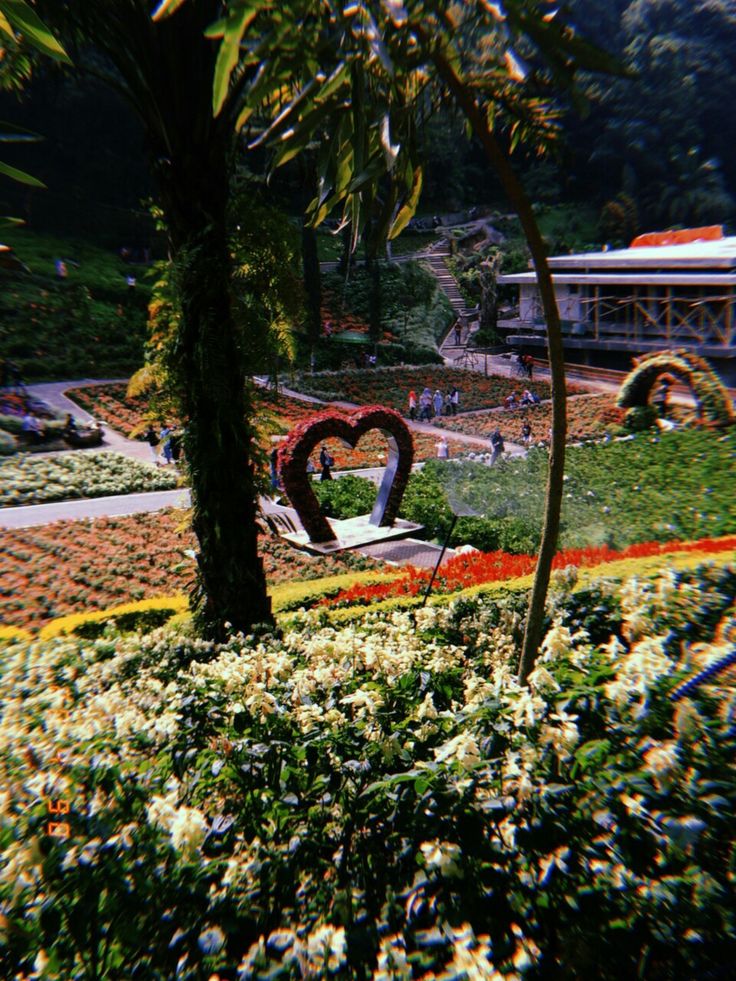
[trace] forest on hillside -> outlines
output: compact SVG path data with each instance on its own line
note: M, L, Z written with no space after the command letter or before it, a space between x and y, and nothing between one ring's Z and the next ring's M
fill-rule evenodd
M639 231L672 226L730 222L734 217L736 194L736 115L726 110L736 98L736 76L732 69L736 47L736 8L732 0L571 0L568 6L579 31L620 59L622 75L589 77L580 98L559 103L559 138L554 151L541 158L518 152L515 159L532 198L540 205L592 203L598 217L597 240L625 242ZM48 189L38 190L4 181L0 187L0 213L21 215L36 230L89 238L107 246L149 242L153 233L147 202L153 195L146 147L139 123L119 97L87 75L63 74L49 62L39 62L24 91L0 91L0 117L43 134L44 143L7 147L5 159L43 179ZM445 212L479 203L505 207L479 146L465 138L463 121L445 108L424 119L422 138L427 167L419 213ZM271 186L272 197L288 213L298 215L307 199L305 166L301 160L284 168ZM246 154L248 172L262 175L267 162L262 152Z

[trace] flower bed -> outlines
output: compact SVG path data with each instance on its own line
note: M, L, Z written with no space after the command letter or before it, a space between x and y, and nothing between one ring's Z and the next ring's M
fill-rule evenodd
M117 604L189 590L193 576L193 558L186 553L197 545L191 532L183 526L185 519L182 511L171 510L127 516L68 522L21 529L7 529L0 531L0 623L36 630L50 620L68 614L107 608ZM332 557L310 556L270 536L261 538L259 547L269 583L315 579L345 572L379 568L378 564L359 554L345 553Z
M413 389L418 397L426 386L434 393L437 388L444 394L456 386L460 393L459 410L463 412L500 406L510 393L520 395L526 385L505 376L485 376L468 370L439 366L322 372L312 375L302 375L296 384L301 391L327 401L343 400L359 404L380 404L408 415L408 393ZM550 398L550 387L546 381L540 380L529 386L543 399ZM574 394L586 391L581 386L568 384L568 393Z
M95 417L129 437L134 433L140 433L148 416L148 403L144 398L128 399L124 383L91 386L70 390L65 393ZM326 408L326 404L306 402L260 387L257 391L258 403L267 411L262 437L263 447L270 447L270 436L285 434L300 422ZM336 459L336 470L358 469L385 465L387 450L385 438L376 433L369 433L354 450L337 441L328 441L331 455ZM437 438L414 432L415 459L419 462L437 457L436 445ZM467 447L459 441L448 439L450 456L457 456Z
M0 461L0 507L10 506L161 490L175 489L178 481L176 475L138 462L116 453L102 452L46 457L22 455L9 460Z
M434 581L433 592L438 594L455 592L473 586L516 579L533 574L537 563L536 555L512 554L497 552L476 552L454 556L443 564ZM704 539L693 542L647 542L635 544L618 551L605 546L563 550L556 555L553 561L553 569L578 568L590 568L622 560L683 553L700 555L704 557L736 553L736 536L727 536L716 540ZM402 575L389 582L370 584L357 584L321 601L321 605L370 605L378 601L393 597L422 595L426 590L432 575L432 570L407 567Z
M129 438L136 434L140 434L149 418L148 400L141 396L131 398L127 394L127 385L123 383L115 383L79 387L66 390L64 394L88 412L97 420L105 423Z
M451 431L489 438L497 427L506 441L522 444L522 428L528 421L532 430L531 443L549 442L549 433L552 423L551 402L537 405L512 409L499 409L488 413L438 419L434 424ZM567 401L568 430L568 442L576 442L601 436L611 429L619 430L624 414L615 408L615 394L574 396Z
M40 974L51 981L80 977L90 962L97 977L253 979L269 977L480 978L599 978L608 981L640 976L696 978L728 976L736 954L736 923L732 907L733 821L736 793L733 679L722 673L674 702L677 686L733 649L735 571L712 569L562 595L528 688L516 684L517 625L527 597L490 607L479 602L367 620L336 630L308 613L283 638L235 639L219 648L166 629L141 638L23 644L5 650L0 678L0 764L2 851L0 883L7 977Z

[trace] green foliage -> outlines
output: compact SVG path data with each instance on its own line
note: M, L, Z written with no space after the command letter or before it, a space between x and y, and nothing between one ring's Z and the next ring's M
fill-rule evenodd
M611 191L622 191L636 202L643 227L650 229L674 224L697 225L726 222L733 214L736 170L731 151L736 132L731 115L720 108L736 99L736 84L732 68L732 52L736 35L731 0L712 0L694 5L688 0L639 0L612 10L578 0L581 20L595 30L604 18L611 17L616 26L606 31L604 44L618 44L633 77L606 85L596 82L589 87L597 105L591 117L575 129L573 139L592 143L592 153L581 154L581 176L607 200ZM609 209L605 219L614 218Z
M371 512L376 499L376 485L369 480L348 474L342 477L328 481L318 481L313 484L322 512L328 517L332 517L344 519Z
M0 428L0 456L10 456L17 452L18 448L18 442L15 435L3 428Z
M624 422L626 427L629 431L634 433L643 432L652 428L656 421L658 414L654 406L650 405L632 407L627 411Z
M0 271L0 342L4 355L18 364L25 380L64 379L84 377L120 377L132 373L142 362L149 288L138 269L133 268L138 281L133 291L125 283L131 268L118 257L86 243L41 235L23 228L4 231L3 237L30 270L30 274ZM55 275L54 262L58 257L66 260L68 277L60 281Z
M421 349L435 350L453 320L453 311L446 296L439 288L434 277L417 262L406 262L399 264L381 264L380 292L381 325L383 330L388 331L408 350ZM368 270L361 265L352 270L348 280L338 273L324 274L323 285L335 298L337 307L335 311L339 323L342 310L369 323L371 312L371 281Z
M685 430L658 436L643 436L568 449L559 549L605 544L618 548L638 541L664 541L722 535L736 531L736 511L732 490L736 476L733 429L720 437L710 431ZM491 467L476 463L430 461L410 479L400 516L424 524L429 537L443 538L450 524L450 501L462 498L462 507L471 509L482 517L462 519L453 536L453 544L467 543L483 549L501 548L513 552L533 552L538 547L546 482L547 452L533 448L526 457L504 460Z

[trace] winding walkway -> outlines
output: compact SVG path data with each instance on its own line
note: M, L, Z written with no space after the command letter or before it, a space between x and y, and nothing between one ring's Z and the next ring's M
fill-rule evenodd
M0 508L0 528L17 528L38 526L64 520L75 520L150 512L172 507L188 508L190 501L187 489L91 498ZM83 379L79 380L36 384L28 386L29 393L61 412L71 414L85 421L92 421L93 416L67 397L66 390L100 384L124 383L128 379ZM128 439L110 427L104 426L104 443L99 447L72 451L90 453L114 451L141 462L150 463L150 449L145 442ZM482 437L453 432L428 424L406 420L411 430L438 439L444 437L477 449L490 450L490 441ZM412 542L410 547L398 548L394 545L390 555L385 555L386 561L401 562L412 561L416 564L431 564L437 548L426 543ZM349 473L379 482L383 474L382 466L350 471L336 471L333 476L338 479ZM286 388L280 388L284 394L307 403L321 403L320 399ZM327 404L348 411L358 407L355 403L336 401ZM523 448L512 444L507 444L509 455L519 455L525 452ZM376 555L381 546L373 546L371 554ZM407 558L410 550L414 558ZM258 378L260 385L266 381Z

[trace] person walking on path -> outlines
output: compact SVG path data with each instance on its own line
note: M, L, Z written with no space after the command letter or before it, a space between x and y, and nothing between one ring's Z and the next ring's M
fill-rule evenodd
M435 417L441 417L444 400L442 394L440 390L436 390L433 397L433 403L434 413Z
M454 417L457 413L459 405L459 390L454 385L450 392L451 404L451 412Z
M331 468L334 464L334 458L329 453L326 444L323 444L320 453L319 461L322 469L321 470L320 481L332 480Z
M152 425L149 425L144 435L144 439L150 445L153 462L156 466L160 466L158 451L159 437Z
M491 437L492 452L491 465L495 464L499 457L504 451L505 448L504 441L499 429L497 428L493 433Z
M432 405L432 397L430 389L425 387L420 398L420 420L431 421Z
M270 456L270 479L271 489L275 491L279 489L278 465L277 467L278 459L278 448L276 445L272 450Z
M455 327L455 345L459 347L462 342L462 329L459 323Z
M451 394L449 389L444 398L444 412L445 416L450 416L452 412L452 407Z
M417 403L417 398L415 390L411 390L408 397L409 411L409 417L411 421L416 421Z
M167 424L165 424L160 433L159 439L162 444L163 455L165 464L170 466L173 462L173 457L171 447L170 438L174 429Z
M441 460L449 460L449 447L446 439L443 435L439 441L436 445L437 453L437 458Z

